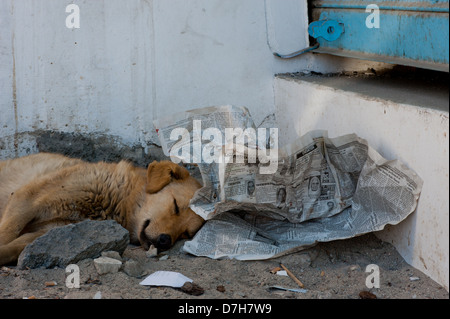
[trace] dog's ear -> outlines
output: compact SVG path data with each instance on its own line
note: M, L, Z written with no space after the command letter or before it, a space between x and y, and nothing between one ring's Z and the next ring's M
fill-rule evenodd
M172 162L168 161L164 161L160 162L155 161L149 165L147 171L147 179L146 192L152 194L157 192L164 188L167 185L174 180L181 180L185 179L189 177L189 172L184 168Z

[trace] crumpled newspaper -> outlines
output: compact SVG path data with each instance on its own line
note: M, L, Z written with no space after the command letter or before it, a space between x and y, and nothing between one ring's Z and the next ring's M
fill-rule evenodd
M176 162L197 163L202 174L203 186L191 200L191 209L208 221L191 241L185 243L184 250L195 255L213 258L266 259L308 247L318 242L349 238L382 229L388 224L397 224L415 210L423 183L422 179L413 171L397 160L387 160L368 145L367 141L354 134L331 138L322 130L312 131L297 139L294 143L278 147L278 128L256 128L247 109L233 106L222 106L197 109L173 115L169 118L156 120L155 124L165 154Z

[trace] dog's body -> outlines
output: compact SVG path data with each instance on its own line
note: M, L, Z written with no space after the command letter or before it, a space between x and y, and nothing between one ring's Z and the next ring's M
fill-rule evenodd
M146 169L135 167L128 162L122 161L116 164L100 162L90 163L56 154L40 153L21 158L0 162L0 265L14 262L26 245L52 228L87 219L114 219L130 232L130 241L135 244L141 243L146 250L152 244L159 249L168 249L179 237L190 237L200 228L204 221L189 208L189 202L197 189L201 187L200 183L188 174L187 170L169 161L154 162Z

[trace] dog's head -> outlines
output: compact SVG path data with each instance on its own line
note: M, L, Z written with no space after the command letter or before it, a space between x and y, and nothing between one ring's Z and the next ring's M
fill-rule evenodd
M190 238L197 232L204 223L203 219L189 208L190 201L196 191L202 186L195 178L191 177L188 171L184 168L170 161L154 162L149 165L147 172L147 179L145 199L136 213L137 232L138 240L145 249L148 249L152 244L161 251L169 248L180 238Z

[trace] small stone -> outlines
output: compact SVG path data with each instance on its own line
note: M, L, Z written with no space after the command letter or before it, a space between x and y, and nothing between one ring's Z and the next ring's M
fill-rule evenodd
M360 266L358 265L352 265L350 266L349 267L350 272L351 271L360 270Z
M145 271L141 263L138 262L134 260L127 260L124 265L123 270L126 274L132 277L136 277L137 278L142 277L145 273Z
M102 296L101 291L100 291L96 292L96 293L93 297L93 299L102 299Z
M115 259L108 257L100 257L95 259L94 260L94 264L97 271L100 275L106 274L109 273L117 273L121 267L123 263Z
M122 259L119 253L120 252L114 251L105 251L101 252L101 254L102 257L107 257L112 258L117 260L122 261Z
M154 246L152 244L146 253L146 255L149 259L150 258L157 256L158 252L158 249Z
M225 287L222 285L220 285L216 287L216 290L223 293L225 292Z
M202 295L204 293L204 289L195 283L191 282L185 282L181 289L184 292L191 295L196 296Z
M359 293L359 297L362 299L377 299L377 296L374 294L368 291L362 291Z

